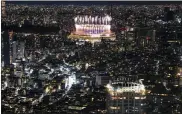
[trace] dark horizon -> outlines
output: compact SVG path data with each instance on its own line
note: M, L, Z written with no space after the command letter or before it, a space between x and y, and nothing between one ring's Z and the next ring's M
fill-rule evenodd
M162 5L177 4L182 4L182 1L6 1L7 4L20 4L35 5L87 5L85 6L90 5Z

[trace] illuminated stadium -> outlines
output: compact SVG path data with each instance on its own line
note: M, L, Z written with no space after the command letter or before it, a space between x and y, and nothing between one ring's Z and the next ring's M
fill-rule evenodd
M69 37L69 38L74 39L81 39L83 40L92 42L96 42L101 40L101 38L105 39L109 39L114 40L115 38L115 34L111 32L111 20L112 20L110 16L107 15L103 17L99 16L89 16L85 15L87 16L78 16L74 18L75 24L75 29Z

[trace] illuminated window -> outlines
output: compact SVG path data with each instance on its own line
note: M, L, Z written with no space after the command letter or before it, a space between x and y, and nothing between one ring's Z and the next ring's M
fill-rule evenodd
M173 70L173 67L169 67L169 70Z
M140 97L135 97L135 99L140 99Z
M111 109L116 110L120 109L120 107L110 107Z

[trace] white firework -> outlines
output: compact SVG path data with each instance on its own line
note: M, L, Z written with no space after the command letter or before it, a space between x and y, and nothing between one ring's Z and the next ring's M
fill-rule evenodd
M76 16L74 20L75 22L76 24L78 19Z
M85 16L85 21L88 22L88 16Z
M102 18L102 23L105 24L105 18Z
M92 17L92 24L94 21L94 17Z
M111 21L112 18L111 17L107 15L105 18L109 21Z
M81 22L83 25L83 17L81 17Z
M98 17L96 15L95 19L95 23L97 23L97 21Z
M79 15L79 24L81 21L81 17Z
M91 15L89 18L89 25L91 22Z
M99 16L99 24L101 24L101 18Z
M108 25L108 19L106 18L105 17L106 21L106 25Z

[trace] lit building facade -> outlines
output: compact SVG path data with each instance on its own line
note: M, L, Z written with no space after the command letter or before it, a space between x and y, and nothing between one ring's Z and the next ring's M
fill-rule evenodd
M145 112L142 109L143 102L145 98L145 87L142 83L128 82L115 82L111 84L109 84L107 85L108 93L109 93L107 97L107 113L110 114L142 114Z
M100 41L102 37L103 38L108 39L115 40L115 34L111 32L111 20L112 20L110 16L107 15L103 17L99 16L91 16L85 15L87 16L78 16L74 18L75 26L75 31L73 31L71 35L70 34L69 38L76 39L82 39L88 41L94 42L96 41Z
M13 63L14 65L14 69L15 73L14 71L15 79L16 80L14 84L15 85L21 87L23 87L26 82L26 80L24 76L24 65L22 59L15 59L17 60Z
M18 55L18 59L22 59L25 58L25 43L23 42L18 43L21 45L18 47L19 52Z

